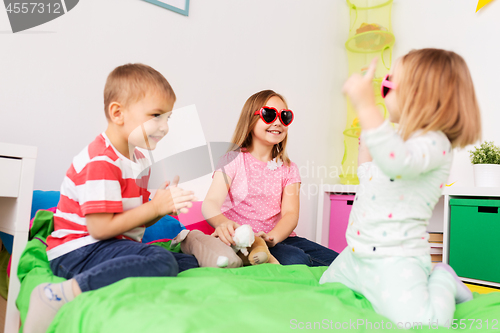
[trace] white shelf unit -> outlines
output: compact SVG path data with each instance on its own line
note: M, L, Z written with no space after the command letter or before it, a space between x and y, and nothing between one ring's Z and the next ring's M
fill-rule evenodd
M37 151L36 147L27 146L4 143L0 143L0 231L13 235L14 239L11 257L11 271L8 292L8 296L4 331L5 333L18 332L20 320L19 312L15 304L20 288L20 284L17 274L17 270L20 257L28 241L30 215L31 209Z

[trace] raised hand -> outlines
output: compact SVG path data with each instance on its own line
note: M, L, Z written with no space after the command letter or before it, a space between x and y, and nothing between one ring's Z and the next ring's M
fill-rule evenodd
M377 58L374 58L371 63L365 75L363 76L358 73L353 74L345 83L342 90L343 93L348 96L354 108L359 112L367 108L375 107L375 101L374 90L372 82L375 74L377 62Z
M349 98L358 115L362 129L365 130L376 128L384 122L383 116L377 107L376 108L374 90L372 82L376 70L377 58L374 58L371 63L366 74L363 76L357 73L352 75L346 82L343 88L343 93L347 95Z

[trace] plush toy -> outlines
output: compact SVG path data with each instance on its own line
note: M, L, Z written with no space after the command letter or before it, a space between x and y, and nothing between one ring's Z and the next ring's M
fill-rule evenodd
M231 268L240 267L244 265L254 265L269 262L269 263L280 264L270 253L266 243L261 237L255 236L250 226L244 225L235 230L235 235L233 239L237 245L230 248L219 239L205 234L198 230L183 230L171 241L171 247L181 243L181 251L184 253L194 255L198 261L200 267L210 267Z
M171 248L181 242L181 251L186 254L195 255L200 267L226 267L230 268L241 267L243 263L240 257L238 257L233 249L225 244L217 238L205 234L198 230L183 230L171 241Z
M235 235L233 239L237 245L231 247L234 250L242 260L244 265L255 265L270 262L268 263L280 264L270 253L266 243L262 238L254 235L252 228L248 225L243 225L235 230Z

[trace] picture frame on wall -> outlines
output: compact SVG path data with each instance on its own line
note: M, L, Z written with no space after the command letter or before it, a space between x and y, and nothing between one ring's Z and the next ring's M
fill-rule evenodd
M188 17L189 11L189 4L190 0L142 0L156 5L170 10Z

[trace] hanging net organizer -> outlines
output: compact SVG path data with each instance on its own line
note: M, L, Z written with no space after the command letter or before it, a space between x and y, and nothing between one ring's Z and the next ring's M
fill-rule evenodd
M396 39L392 31L391 18L392 0L346 0L350 10L350 24L349 37L345 44L348 57L349 76L355 73L364 74L373 58L378 57L377 67L374 79L374 88L376 104L382 114L387 118L387 112L383 99L380 94L380 87L383 77L389 72L392 60L392 49ZM347 123L344 132L344 152L340 180L341 184L360 184L357 175L359 138L361 130L356 112L347 98Z

